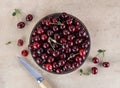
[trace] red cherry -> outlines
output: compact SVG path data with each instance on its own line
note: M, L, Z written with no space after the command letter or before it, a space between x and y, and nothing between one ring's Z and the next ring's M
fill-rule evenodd
M48 59L48 62L51 63L54 61L54 57L50 56Z
M79 56L76 56L75 59L76 62L81 62L82 60L83 59Z
M28 50L22 50L21 55L25 57L28 56Z
M28 14L26 17L26 21L32 21L33 17L31 14Z
M95 75L96 73L97 75L98 71L97 67L92 67L91 69L91 73Z
M53 62L53 68L58 68L60 66L55 62Z
M92 60L92 62L96 64L99 63L99 59L96 57L95 56Z
M24 41L21 39L19 39L17 45L19 46L23 46Z
M46 26L49 26L51 24L50 20L46 20L45 23Z
M33 44L33 48L36 49L37 49L41 46L40 45L38 42L34 42Z
M41 34L45 31L41 28L39 28L37 31L38 34Z
M42 36L41 34L41 38L42 40L46 40L47 39L47 35L45 34L43 34Z
M25 23L23 22L19 22L17 25L18 28L21 29L25 27Z
M80 56L83 56L81 57L85 56L86 52L85 53L85 49L80 49L79 52Z
M61 38L60 40L60 44L61 42L62 44L67 42L67 41L65 38Z
M75 27L73 26L69 26L69 30L70 32L74 32L75 31Z
M47 64L46 63L45 68L47 71L51 71L52 69L52 65L51 64Z
M104 62L102 63L103 67L108 68L110 65L110 63L108 62Z

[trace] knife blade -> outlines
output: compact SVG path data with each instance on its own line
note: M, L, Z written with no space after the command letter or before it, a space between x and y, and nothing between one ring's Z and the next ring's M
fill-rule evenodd
M19 60L22 64L32 75L37 81L39 84L41 88L51 88L51 86L47 83L46 79L45 81L41 74L36 71L23 57L18 57Z

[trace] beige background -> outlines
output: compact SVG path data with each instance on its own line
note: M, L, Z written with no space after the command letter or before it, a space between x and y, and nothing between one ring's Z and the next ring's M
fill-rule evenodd
M96 54L96 50L100 48L105 49L107 50L106 55L106 60L110 61L111 65L110 68L106 69L98 66L99 69L99 73L95 76L92 75L88 76L80 76L78 70L69 74L63 75L56 75L50 74L46 72L39 68L33 60L30 54L29 55L26 59L48 80L53 87L54 88L120 88L120 0L0 0L0 88L39 88L38 84L19 62L16 56L19 55L21 50L27 47L29 39L30 34L34 26L39 20L40 19L46 15L56 12L63 12L63 11L73 15L79 18L86 26L87 27L91 37L91 49L89 57L91 57L95 55ZM18 30L15 24L19 21L16 18L11 16L12 11L13 12L15 8L17 8L21 9L24 13L22 17L24 18L24 15L30 13L34 15L35 16L33 21L27 24L26 27L22 30ZM91 63L90 58L88 58L88 59L81 68L87 69L93 66L97 66ZM20 38L24 38L25 42L26 41L24 46L23 47L19 47L16 45L16 41ZM4 44L9 41L12 41L12 44L8 45Z

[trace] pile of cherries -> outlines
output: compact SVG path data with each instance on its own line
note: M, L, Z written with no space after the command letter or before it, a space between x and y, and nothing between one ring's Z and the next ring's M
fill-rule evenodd
M88 32L86 28L80 20L79 20L75 17L69 14L65 13L54 13L56 14L52 14L45 17L38 22L34 28L31 34L29 48L31 52L32 56L38 65L46 71L58 74L62 74L71 72L75 70L83 64L85 60L88 55L90 48L90 37Z

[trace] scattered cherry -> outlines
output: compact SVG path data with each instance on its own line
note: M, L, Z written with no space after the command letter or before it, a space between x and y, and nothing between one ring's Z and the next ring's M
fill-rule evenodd
M91 73L95 75L96 74L98 73L98 68L96 67L92 67L91 69Z
M96 64L99 63L99 59L96 57L95 56L92 60L92 62Z
M25 23L23 22L19 22L17 25L18 28L21 29L25 27Z
M17 43L18 46L23 46L24 42L22 39L19 39Z
M103 67L108 68L110 65L110 63L108 62L104 62L102 63Z
M32 21L33 17L32 14L28 14L26 17L26 21Z
M25 57L28 56L28 50L22 50L21 53L21 55Z

